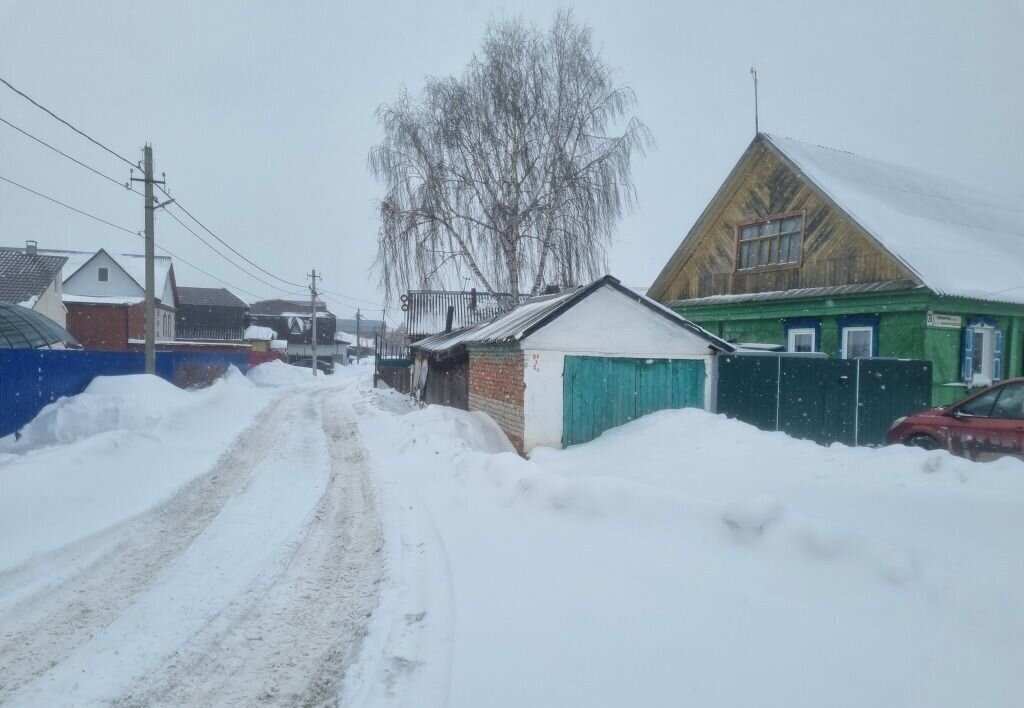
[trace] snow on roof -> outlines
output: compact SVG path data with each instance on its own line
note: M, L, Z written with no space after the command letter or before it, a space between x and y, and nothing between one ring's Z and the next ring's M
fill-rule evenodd
M244 340L270 341L276 339L276 333L272 328L263 326L251 325L245 328L243 335Z
M145 287L145 256L137 254L109 254L125 271L135 281L142 287ZM157 255L154 259L154 286L157 299L161 297L165 291L171 268L171 257Z
M939 294L1024 304L1024 195L999 194L937 176L845 152L772 135L763 136L836 203L919 278L929 288Z
M116 254L102 249L94 251L77 251L53 249L39 249L40 254L63 256L67 259L62 272L63 281L66 282L101 250L105 252L130 277L141 287L145 288L145 256L141 254ZM155 255L154 260L154 271L155 279L154 286L156 297L161 298L166 288L173 260L168 256Z
M88 304L121 305L132 305L144 302L145 298L140 296L123 296L121 295L101 296L76 295L64 293L62 297L63 302L67 303Z
M706 339L717 348L724 351L732 351L733 346L679 315L670 309L625 287L614 277L607 275L585 286L578 286L560 293L533 298L516 308L485 322L447 333L442 333L417 341L411 345L413 349L437 352L447 351L464 344L494 344L519 340L536 329L545 325L551 317L603 286L609 286L626 294L681 326Z

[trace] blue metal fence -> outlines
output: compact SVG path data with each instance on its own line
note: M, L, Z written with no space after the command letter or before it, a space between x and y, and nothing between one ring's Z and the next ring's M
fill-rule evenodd
M61 397L80 394L95 377L144 373L144 356L142 352L10 349L0 351L0 437L14 433L35 417L43 407ZM157 352L156 375L182 387L207 385L233 365L244 373L248 368L248 354L216 352Z

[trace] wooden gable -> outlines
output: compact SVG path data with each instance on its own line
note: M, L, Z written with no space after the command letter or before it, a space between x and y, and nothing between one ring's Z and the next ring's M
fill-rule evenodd
M762 136L758 135L651 287L647 295L662 302L716 295L753 293L804 288L906 280L918 283L915 276L834 203ZM798 263L737 271L738 225L783 214L803 214L802 249Z

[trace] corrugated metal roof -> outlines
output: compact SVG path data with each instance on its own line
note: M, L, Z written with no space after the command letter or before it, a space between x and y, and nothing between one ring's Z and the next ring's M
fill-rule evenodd
M516 298L509 294L501 293L496 294L484 292L412 290L407 293L403 303L406 309L406 330L410 337L425 337L445 331L448 308L453 307L452 329L458 329L491 319L530 299L528 295L523 295Z
M25 249L1 247L0 252L0 302L19 304L41 295L59 275L67 259L59 256L37 254L28 254Z
M457 330L428 337L412 344L411 349L429 352L443 352L469 344L498 344L518 341L582 299L603 286L613 287L682 327L707 340L718 349L731 352L734 347L662 305L623 286L613 276L606 276L586 286L581 286L556 294L533 298L511 311L497 316L488 321Z
M889 281L844 285L804 288L780 291L771 291L756 293L748 293L717 295L673 301L668 304L672 307L686 307L684 306L731 304L736 303L823 297L883 292L923 287L910 280Z

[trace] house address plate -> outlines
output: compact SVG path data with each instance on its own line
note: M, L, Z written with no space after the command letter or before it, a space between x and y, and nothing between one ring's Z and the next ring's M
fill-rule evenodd
M962 316L956 315L941 314L929 312L927 314L927 326L939 328L956 328L958 329L962 327Z

